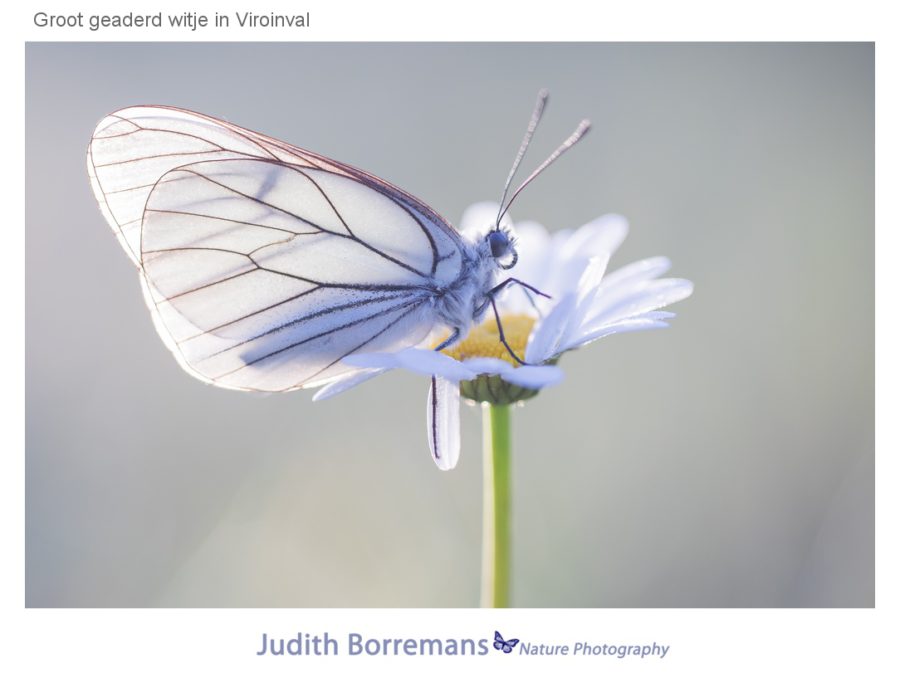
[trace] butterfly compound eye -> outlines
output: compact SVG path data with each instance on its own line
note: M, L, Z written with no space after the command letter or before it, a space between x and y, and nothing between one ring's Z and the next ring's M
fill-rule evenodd
M512 268L516 263L518 259L518 255L508 234L504 230L495 229L488 233L487 238L491 251L493 257L499 262L503 260L507 261L499 264L501 268L506 269Z
M488 239L493 257L496 259L500 259L505 257L509 254L510 248L510 242L508 236L502 230L492 230L488 235Z

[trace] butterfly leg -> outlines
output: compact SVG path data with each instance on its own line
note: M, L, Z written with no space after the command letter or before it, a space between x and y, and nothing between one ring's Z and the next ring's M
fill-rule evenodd
M548 299L552 299L551 296L539 290L533 286L523 281L516 278L508 278L503 281L492 288L488 293L489 297L498 293L511 284L517 284L529 291Z
M516 278L508 278L497 285L490 290L490 294L498 293L511 284L517 284L523 287L525 295L531 305L535 310L539 318L543 316L541 311L535 301L532 293L551 299L552 297L529 284Z
M448 338L435 347L434 351L440 351L451 346L457 342L461 334L461 330L457 326L453 331Z
M534 308L541 314L531 294L532 292L546 298L551 299L552 297L529 284L516 278L508 278L503 281L492 288L487 294L487 300L492 306L497 323L500 340L513 359L521 365L527 365L510 347L505 337L501 320L495 301L495 296L505 288L512 284L517 284L523 287L528 298ZM476 316L480 316L483 307L476 311Z
M499 337L501 342L514 360L521 365L528 365L524 360L520 359L510 346L506 340L500 316L493 295L489 295L489 300L494 313L498 328Z

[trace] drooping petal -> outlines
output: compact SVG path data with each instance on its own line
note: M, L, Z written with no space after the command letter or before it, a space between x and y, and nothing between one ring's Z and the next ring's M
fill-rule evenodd
M502 379L512 384L535 390L556 384L562 381L564 374L560 368L552 365L528 365L516 367L504 372L500 373Z
M431 379L427 403L427 418L428 442L432 457L439 469L446 471L454 468L458 461L460 449L460 416L459 383L442 378L433 376Z
M312 398L313 401L318 401L330 398L354 387L387 371L387 368L379 369L367 369L352 373L343 378L330 383L321 388Z
M475 374L460 362L439 352L427 349L411 348L392 353L371 353L355 354L347 357L343 362L356 367L386 369L402 368L426 376L438 375L457 382L474 378Z

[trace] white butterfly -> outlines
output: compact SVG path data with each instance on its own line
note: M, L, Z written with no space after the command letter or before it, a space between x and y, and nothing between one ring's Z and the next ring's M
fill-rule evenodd
M110 114L97 125L87 155L88 173L99 205L126 252L139 269L145 297L159 334L185 370L204 382L236 390L279 392L368 377L369 373L341 362L348 355L364 352L387 352L415 346L442 327L451 331L438 348L454 345L481 318L508 280L499 283L499 271L513 266L517 258L513 236L500 226L502 217L522 188L588 130L587 121L515 191L488 231L477 240L467 239L424 203L395 186L361 170L209 116L167 106L135 106ZM441 467L452 467L458 455L458 430L441 428L459 418L447 413L458 401L441 401L456 385L433 377L428 402L430 449ZM504 198L548 97L543 91L504 190Z

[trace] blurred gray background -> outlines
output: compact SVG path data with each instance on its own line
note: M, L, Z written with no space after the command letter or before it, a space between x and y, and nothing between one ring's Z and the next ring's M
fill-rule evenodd
M589 137L518 199L513 218L539 220L551 229L576 226L611 210L628 216L632 231L611 266L662 253L674 260L673 274L695 281L694 297L673 307L678 316L670 330L615 336L564 358L567 380L514 412L514 604L521 606L874 606L874 48L868 44L496 44L29 44L26 49L26 600L28 606L475 606L478 600L481 496L480 411L463 408L463 452L458 470L441 474L429 459L425 437L425 380L392 373L331 401L313 404L309 391L263 398L207 387L182 372L153 330L136 274L98 210L86 176L84 155L93 127L107 112L136 103L167 103L210 113L361 167L401 185L455 222L470 202L497 197L539 88L549 87L552 101L524 170L528 171L586 116L596 125Z

